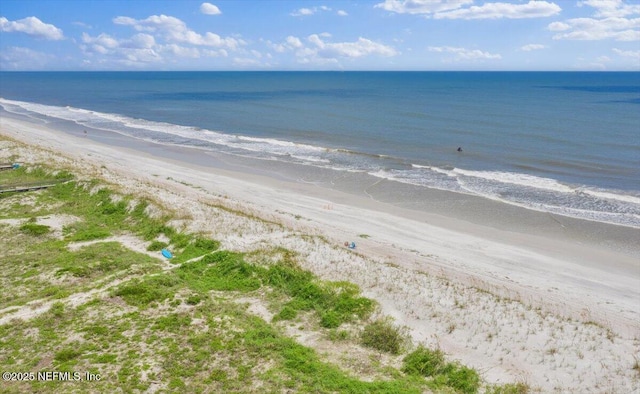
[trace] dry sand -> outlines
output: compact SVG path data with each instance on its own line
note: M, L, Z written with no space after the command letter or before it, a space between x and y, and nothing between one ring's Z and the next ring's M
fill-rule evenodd
M334 190L173 160L72 135L37 124L0 117L0 134L46 150L22 149L11 151L23 162L57 162L119 185L123 192L149 195L183 215L175 224L193 231L204 231L222 242L226 249L248 251L279 245L299 252L301 264L324 279L353 281L380 304L383 312L409 328L414 342L440 347L449 357L477 369L486 381L500 383L521 381L542 392L597 392L628 393L640 391L640 371L633 368L640 358L640 258L637 245L605 247L606 242L590 243L579 237L538 234L507 230L432 213L412 211ZM354 252L341 246L346 240L358 243ZM640 230L625 230L633 238Z

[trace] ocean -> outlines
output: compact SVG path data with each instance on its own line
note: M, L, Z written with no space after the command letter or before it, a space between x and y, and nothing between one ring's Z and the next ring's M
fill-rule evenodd
M112 132L162 144L195 147L203 151L252 159L252 163L278 163L280 169L290 165L309 169L309 183L320 168L335 173L362 173L391 182L469 194L541 211L595 221L640 228L640 72L208 72L0 72L0 116L26 117L63 128L67 125L90 129L91 133Z

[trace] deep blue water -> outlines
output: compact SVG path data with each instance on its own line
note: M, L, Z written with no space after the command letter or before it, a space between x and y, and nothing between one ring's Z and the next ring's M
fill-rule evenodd
M0 103L5 111L46 119L61 118L92 128L108 130L163 143L188 145L245 156L331 168L342 171L360 171L399 182L469 193L541 210L640 227L640 73L488 72L129 72L77 73L0 73Z

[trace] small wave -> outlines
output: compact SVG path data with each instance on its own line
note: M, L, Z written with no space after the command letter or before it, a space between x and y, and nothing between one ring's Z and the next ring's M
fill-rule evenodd
M554 179L519 173L494 171L474 171L451 167L447 168L416 164L412 164L410 170L380 170L369 173L374 176L404 183L464 193L543 212L550 212L572 217L640 228L640 197L623 192L565 185Z
M559 182L557 180L519 173L494 171L476 171L466 170L455 168L453 172L460 175L477 178L480 178L495 182L506 183L539 189L543 189L553 191L569 193L573 192L575 189Z
M305 161L316 163L331 163L331 161L327 159L322 158L313 156L293 155L290 156L292 157L300 160Z
M87 127L93 127L119 133L135 138L165 143L176 143L172 138L179 137L189 140L205 142L237 149L277 156L285 155L315 158L311 161L322 162L321 158L317 157L319 153L326 152L327 148L275 139L233 135L210 130L128 117L117 114L105 113L67 106L60 107L2 99L0 97L0 103L23 109L30 112L74 122Z
M511 184L538 189L542 189L559 192L571 193L575 192L575 188L565 185L554 179L540 177L523 173L494 171L478 171L455 168L448 169L440 167L412 164L412 168L427 170L446 175L451 177L458 178L463 177L481 179L493 182Z
M615 200L640 206L640 197L632 195L624 194L621 192L615 193L608 191L597 190L586 188L582 188L577 191L585 194L590 195L597 198L604 199Z

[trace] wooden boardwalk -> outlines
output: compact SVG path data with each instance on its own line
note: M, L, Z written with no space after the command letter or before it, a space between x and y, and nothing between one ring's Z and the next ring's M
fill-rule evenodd
M18 184L0 185L0 193L15 192L21 192L37 190L41 189L45 189L59 184L68 182L68 179L61 180L55 180L25 183Z

